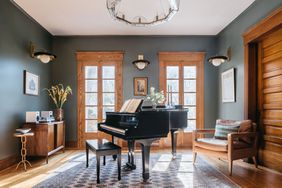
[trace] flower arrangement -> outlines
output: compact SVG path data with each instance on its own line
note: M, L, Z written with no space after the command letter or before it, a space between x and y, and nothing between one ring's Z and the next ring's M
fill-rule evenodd
M157 104L161 104L165 102L164 92L163 91L157 92L155 92L155 88L153 87L151 87L150 90L150 94L146 96L146 100L148 100L152 102L153 103L153 107L157 105Z
M67 101L67 96L70 94L72 94L72 90L70 86L67 86L65 89L62 83L57 85L53 86L52 85L50 89L45 88L44 91L45 89L48 93L48 94L53 101L57 109L61 109L66 101Z

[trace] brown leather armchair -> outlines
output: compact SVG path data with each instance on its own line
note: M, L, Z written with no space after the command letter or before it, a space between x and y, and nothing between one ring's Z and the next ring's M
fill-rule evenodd
M195 162L197 154L204 154L228 160L229 166L229 175L232 175L232 171L233 161L234 160L252 157L255 165L257 168L257 162L256 157L257 153L258 135L256 131L256 124L251 124L252 130L249 132L244 132L232 133L228 134L227 139L207 138L203 136L208 134L212 135L215 133L215 129L211 129L193 130L193 165ZM242 141L247 139L249 142Z

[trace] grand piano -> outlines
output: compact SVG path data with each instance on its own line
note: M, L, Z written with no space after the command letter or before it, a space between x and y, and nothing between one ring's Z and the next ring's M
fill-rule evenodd
M177 134L178 130L183 129L187 127L187 110L183 109L167 108L159 108L155 109L145 108L141 108L141 104L134 113L118 112L106 112L106 118L105 122L98 123L98 130L104 132L113 136L112 138L116 137L124 139L128 142L128 162L126 163L127 167L131 169L135 169L136 167L134 159L134 150L135 142L141 143L142 155L142 176L144 181L148 180L150 176L149 171L150 147L153 142L163 137L167 137L168 133L171 132L172 148L172 154L174 158L176 155L176 148Z

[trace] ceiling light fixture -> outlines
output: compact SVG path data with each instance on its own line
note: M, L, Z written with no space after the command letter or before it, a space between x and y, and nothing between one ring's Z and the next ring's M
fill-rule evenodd
M143 70L151 63L147 60L144 60L144 55L138 55L138 60L136 60L132 62L138 70Z
M130 25L137 26L151 26L160 24L168 21L178 12L179 8L179 0L161 0L157 1L147 0L107 0L107 9L109 10L110 14L114 19L125 23ZM150 19L147 18L149 15Z
M39 51L35 52L35 46L31 41L30 46L30 54L32 58L34 58L38 59L43 63L49 63L49 62L54 60L56 57L56 55L46 52L42 51Z
M216 55L209 58L208 57L208 62L209 62L215 66L219 66L223 63L230 61L231 52L231 48L229 47L227 51L227 56L221 55Z

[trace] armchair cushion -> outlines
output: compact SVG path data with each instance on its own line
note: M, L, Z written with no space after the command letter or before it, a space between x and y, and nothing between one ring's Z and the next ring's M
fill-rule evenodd
M228 150L228 141L226 140L211 138L200 138L195 141L194 142L194 146L202 148L213 151L227 152ZM250 144L240 141L234 141L233 144L233 148L235 149L239 149L250 148L251 146Z

